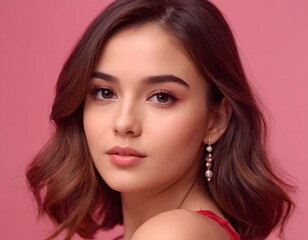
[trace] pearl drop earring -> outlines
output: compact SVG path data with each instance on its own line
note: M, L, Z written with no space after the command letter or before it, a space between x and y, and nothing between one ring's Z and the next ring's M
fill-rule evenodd
M207 181L211 181L211 180L213 176L213 171L211 170L212 164L213 158L212 160L212 155L211 153L213 149L211 145L211 139L209 139L209 142L207 147L206 148L206 149L208 153L205 159L206 163L206 166L207 170L205 172L205 176L207 179Z

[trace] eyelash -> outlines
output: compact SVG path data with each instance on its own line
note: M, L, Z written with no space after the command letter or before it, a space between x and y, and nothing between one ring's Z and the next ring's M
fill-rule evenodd
M146 100L149 100L154 97L156 96L157 97L160 95L162 95L166 97L168 97L168 99L169 101L165 103L155 102L152 103L156 105L156 106L163 107L168 107L174 105L178 100L178 98L172 93L166 90L156 90L155 92L151 93L151 96Z
M113 94L113 96L116 96L113 90L110 88L103 86L95 86L90 90L90 94L94 99L96 101L100 101L98 102L104 101L108 101L112 99L113 99L115 98L111 98L103 99L99 97L98 96L99 93L103 91L108 91L108 92Z
M162 90L157 90L151 93L150 97L147 98L147 101L151 102L155 105L163 108L171 106L175 104L178 100L178 98L172 93L170 91L164 90L160 89ZM117 99L117 96L111 88L103 86L95 86L90 90L90 94L94 99L95 101L102 102L110 101L114 99ZM112 96L113 97L107 98L98 97L98 94L103 91L108 91L109 95L111 92ZM157 97L160 95L164 97L167 97L167 102L160 103L158 99L157 101ZM156 101L149 101L156 96Z

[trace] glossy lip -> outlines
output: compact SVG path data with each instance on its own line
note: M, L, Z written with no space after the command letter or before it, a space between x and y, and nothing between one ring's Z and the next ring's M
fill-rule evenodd
M146 156L146 155L141 153L134 149L130 147L124 147L116 146L107 151L106 153L109 157L112 163L119 166L127 166L134 165L142 161Z

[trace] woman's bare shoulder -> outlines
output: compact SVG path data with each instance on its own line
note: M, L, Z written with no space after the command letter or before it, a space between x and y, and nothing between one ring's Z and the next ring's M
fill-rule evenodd
M189 210L181 209L178 209L165 212L157 215L147 221L139 227L133 236L131 240L145 240L143 239L152 240L192 240L190 239L198 240L215 239L226 240L230 240L228 235L223 228L219 226L216 222L195 212Z

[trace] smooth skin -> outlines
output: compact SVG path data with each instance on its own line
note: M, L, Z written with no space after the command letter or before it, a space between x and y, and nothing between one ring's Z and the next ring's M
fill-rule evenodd
M230 115L230 109L226 101L215 107L210 106L206 93L207 89L206 81L202 78L192 63L182 50L178 41L154 24L148 24L123 30L112 36L103 49L96 67L94 71L99 74L91 80L84 108L84 128L90 151L95 166L102 177L111 188L121 193L124 223L124 240L165 240L195 240L215 239L224 240L229 238L223 229L215 222L195 212L200 209L210 210L223 218L222 214L207 192L205 186L201 186L195 179L200 165L203 149L209 138L213 144L219 139L227 128ZM107 153L109 149L116 146L132 148L146 156L139 163L126 166L118 166L111 161Z

